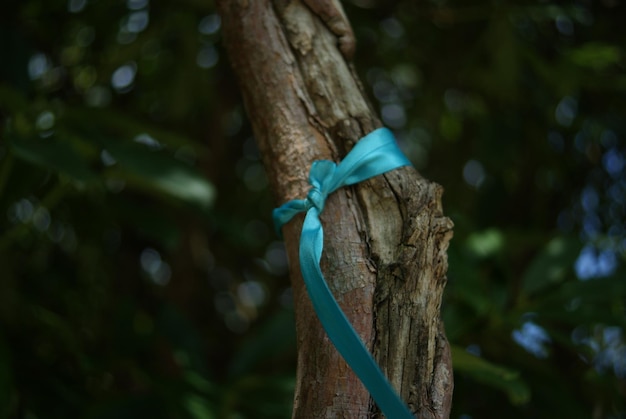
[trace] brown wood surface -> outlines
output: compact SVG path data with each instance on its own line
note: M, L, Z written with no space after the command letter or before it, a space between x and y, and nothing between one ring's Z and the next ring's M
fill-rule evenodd
M401 396L421 419L449 417L453 380L449 349L440 317L441 298L446 281L447 258L446 250L452 235L452 222L442 214L441 201L442 187L424 179L412 168L402 168L349 188L342 188L328 198L322 217L325 235L322 270L338 302ZM351 30L337 0L222 0L217 2L222 18L224 36L231 63L239 81L244 100L277 204L306 196L308 172L312 161L320 159L341 160L360 137L382 125L371 108L349 60L354 48ZM301 278L297 252L302 220L300 215L283 228L294 294L298 345L297 383L294 404L294 418L368 418L380 415L365 389L330 343L313 310Z

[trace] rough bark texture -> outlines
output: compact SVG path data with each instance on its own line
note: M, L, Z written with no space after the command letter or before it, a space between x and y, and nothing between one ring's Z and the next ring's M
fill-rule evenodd
M452 391L451 359L440 316L441 299L446 280L447 259L446 250L452 234L452 222L442 214L441 201L442 187L423 179L413 168L401 168L350 188L342 188L329 197L321 218L326 230L322 269L338 302L401 396L420 418L446 418L449 414ZM360 138L380 125L349 62L354 46L351 29L336 0L220 0L219 4L227 49L238 80L271 185L279 203L306 196L308 172L312 161L320 159L341 160ZM365 418L381 416L367 392L333 347L315 316L301 278L297 252L302 220L300 216L283 228L290 265L290 274L293 286L298 342L297 386L294 401L294 418Z

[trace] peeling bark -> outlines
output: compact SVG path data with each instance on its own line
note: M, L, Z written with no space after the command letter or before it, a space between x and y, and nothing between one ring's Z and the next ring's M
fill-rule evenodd
M405 167L348 188L342 188L329 197L321 218L326 230L322 269L338 302L398 392L420 418L445 418L449 416L453 380L450 353L440 316L441 299L446 280L447 261L446 250L452 235L452 222L443 215L441 204L442 188L420 176L413 168ZM262 0L246 1L220 0L218 4L222 18L224 35L230 59L237 76L272 189L279 204L288 200L305 197L309 188L307 181L310 164L317 159L341 160L362 136L381 126L367 99L349 61L354 47L352 31L337 0ZM331 344L316 317L303 284L297 255L302 217L297 217L283 228L294 294L298 348L297 382L293 414L295 418L366 418L382 416L362 385Z

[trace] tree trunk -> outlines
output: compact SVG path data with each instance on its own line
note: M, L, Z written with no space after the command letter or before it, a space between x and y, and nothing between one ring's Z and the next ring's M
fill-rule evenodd
M452 235L452 222L442 214L441 201L442 187L424 179L412 167L404 167L349 188L342 188L329 196L321 217L325 236L322 270L339 304L397 391L420 418L444 418L449 416L453 379L449 349L440 316L441 299L446 280L447 259L446 250ZM337 0L219 0L218 4L222 18L224 38L231 62L239 81L245 104L277 203L304 198L308 191L308 174L312 161L322 159L340 161L360 138L382 125L371 108L349 60L354 46L351 30ZM297 382L293 414L295 418L365 418L381 416L368 393L331 344L316 317L302 281L298 259L298 245L302 221L301 215L283 227L294 295L298 344Z

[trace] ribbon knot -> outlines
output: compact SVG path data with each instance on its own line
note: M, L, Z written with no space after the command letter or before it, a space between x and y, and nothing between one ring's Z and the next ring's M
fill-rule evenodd
M313 161L309 176L309 182L311 186L307 196L307 210L313 207L315 207L320 214L323 210L326 198L336 187L332 191L334 177L336 172L337 166L334 162L326 160Z
M306 201L309 208L315 207L320 214L323 210L326 198L326 195L321 192L318 188L312 187L308 193Z
M328 336L338 351L363 383L388 419L412 419L413 415L390 384L351 325L336 301L324 278L319 265L323 248L323 230L319 216L324 207L326 197L340 187L354 184L410 163L397 146L393 135L388 129L380 128L362 138L339 165L327 160L316 161L312 164L309 176L311 187L305 199L289 201L273 211L273 219L277 233L280 235L282 226L300 212L306 212L300 239L299 257L303 280L315 311Z

